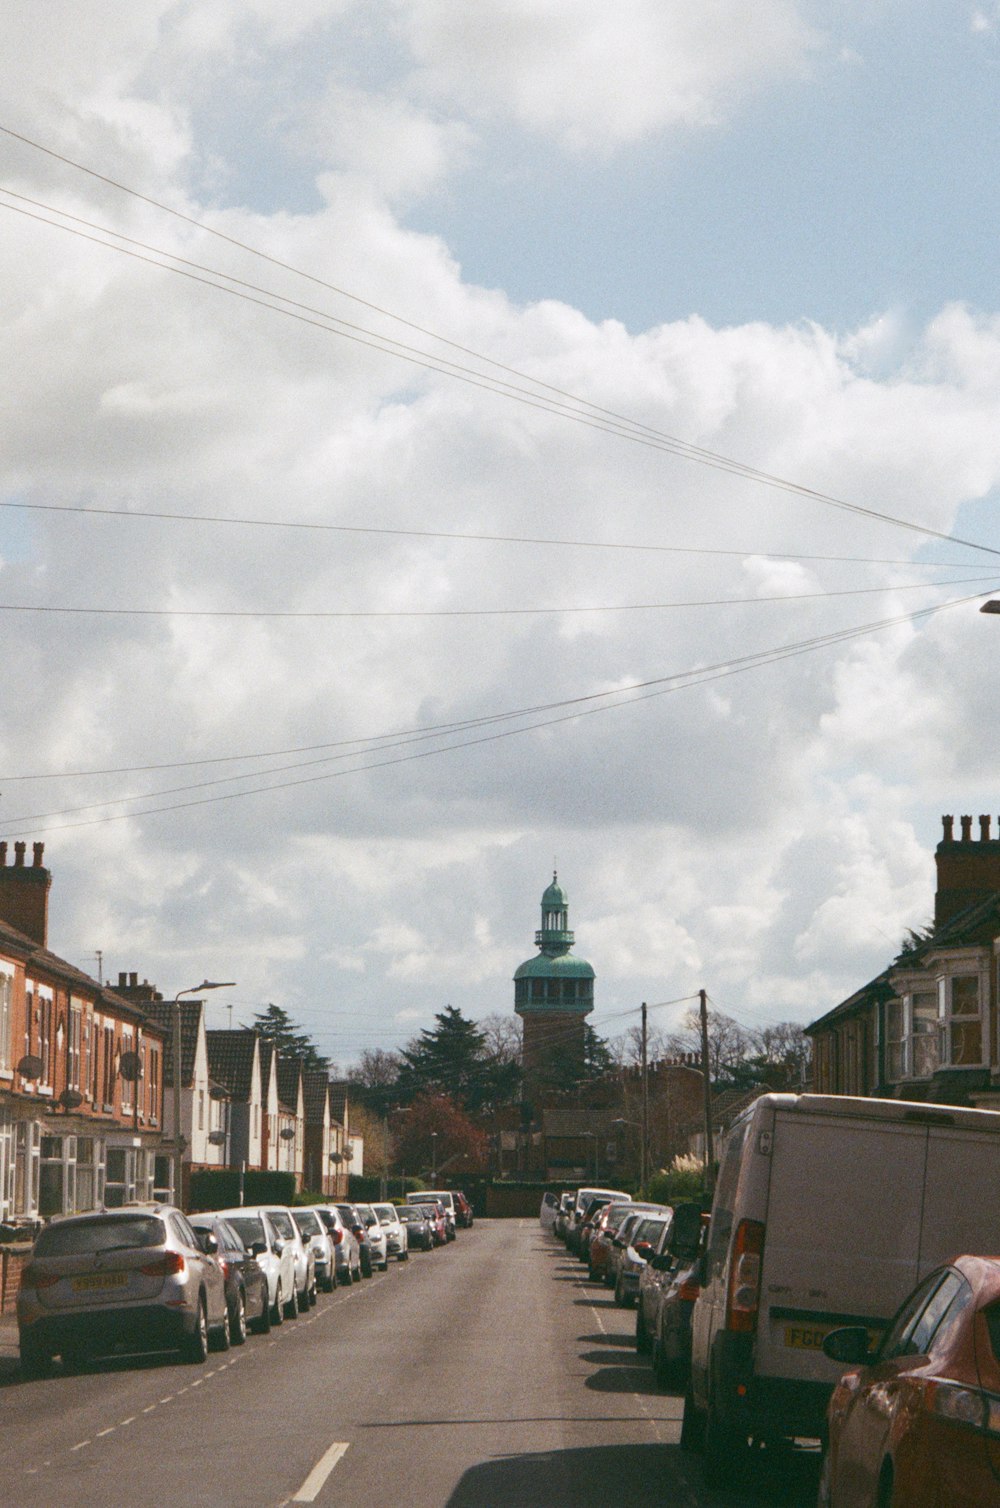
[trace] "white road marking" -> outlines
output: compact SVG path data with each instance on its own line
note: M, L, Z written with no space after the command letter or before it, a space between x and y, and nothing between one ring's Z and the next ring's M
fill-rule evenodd
M315 1500L333 1469L348 1449L348 1442L338 1442L331 1445L310 1473L291 1501L295 1503L310 1503Z

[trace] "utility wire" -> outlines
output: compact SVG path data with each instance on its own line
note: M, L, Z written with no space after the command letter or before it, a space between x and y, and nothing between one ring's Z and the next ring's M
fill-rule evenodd
M740 597L678 600L669 602L488 608L304 610L102 607L59 604L0 603L0 612L51 615L120 617L270 620L367 620L479 618L646 612L809 601L951 587L955 585L988 583L986 595L998 588L995 576L976 576L929 582L889 584L867 587Z
M447 531L219 515L193 514L169 511L30 502L23 499L0 500L0 509L157 521L161 521L298 531L311 531L461 542L620 551L782 561L859 564L877 566L899 566L926 569L970 569L970 561L922 561L905 559L766 551L642 543Z
M517 371L517 385L410 346L221 271L135 239L4 187L1 192L20 203L0 203L0 207L138 260L373 349L577 423L661 451L875 521L997 556L1000 550L828 494L759 469L602 408L571 393L565 399L553 396L561 391ZM491 359L471 353L488 365L498 367Z
M710 671L690 671L640 684L655 688L634 696L632 687L588 695L560 704L574 709L558 716L429 749L401 754L397 757L372 761L355 767L247 789L129 813L119 812L58 825L59 829L92 825L187 809L317 783L486 744L602 712L614 710L698 684L734 675L759 665L769 664L894 626L910 623L977 599L973 597L958 599L879 622L838 630L799 643L766 650L712 667ZM57 812L43 813L15 818L7 823L11 836L19 836L27 824L48 823L60 817L120 804L124 801L153 799L171 792L159 792ZM234 780L255 778L257 773L203 784L230 783ZM599 700L605 704L597 706L581 705ZM498 721L518 714L501 714ZM617 695L618 701L604 700Z

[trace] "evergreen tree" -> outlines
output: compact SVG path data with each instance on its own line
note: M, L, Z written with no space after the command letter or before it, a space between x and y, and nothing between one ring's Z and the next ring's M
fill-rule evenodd
M272 1003L262 1012L256 1013L252 1026L262 1038L274 1044L282 1055L302 1058L306 1070L332 1070L328 1059L320 1053L310 1037L297 1026L284 1009Z
M441 1094L449 1097L465 1110L474 1112L510 1100L516 1095L519 1072L517 1063L499 1061L488 1049L485 1034L457 1008L448 1005L435 1019L435 1028L426 1029L403 1050L397 1087L400 1101L407 1104L422 1094Z

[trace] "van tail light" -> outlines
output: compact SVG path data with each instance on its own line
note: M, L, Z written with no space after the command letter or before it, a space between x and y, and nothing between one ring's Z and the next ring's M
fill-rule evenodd
M693 1303L698 1298L700 1291L700 1285L694 1281L686 1281L680 1285L677 1292L680 1300Z
M158 1277L164 1277L184 1274L186 1270L185 1258L180 1252L168 1251L154 1261L141 1266L139 1270L143 1275Z
M34 1264L29 1264L21 1273L21 1288L39 1290L49 1288L59 1282L59 1275L41 1272Z
M756 1330L760 1292L761 1267L765 1228L761 1222L742 1220L736 1230L730 1269L726 1316L726 1330L750 1334Z

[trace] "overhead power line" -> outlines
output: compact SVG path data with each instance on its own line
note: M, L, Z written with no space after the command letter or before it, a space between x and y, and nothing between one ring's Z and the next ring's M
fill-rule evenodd
M872 623L836 630L797 643L774 647L710 667L682 672L606 692L589 694L550 705L537 711L567 708L560 715L488 732L432 748L405 752L391 758L377 758L353 767L245 789L129 812L114 812L59 824L59 828L86 826L171 812L309 785L491 743L591 715L614 710L700 684L730 676L905 623L911 623L978 599L978 594ZM195 785L92 804L63 811L31 814L7 820L9 835L14 837L60 818L134 801L153 800L166 795L283 772L272 770L232 776ZM480 727L524 717L529 714L513 712L478 720ZM392 753L392 744L367 752L380 755ZM401 740L401 746L422 739L423 734L411 740ZM333 760L320 760L313 763L329 763Z
M251 254L367 308L482 364L480 371L348 321L222 271L191 260L8 189L2 191L19 203L2 205L8 209L155 266L393 356L562 417L677 456L876 521L999 556L1000 550L810 488L686 441L506 365L312 275L65 156L8 127L0 126L1 133Z
M53 604L0 603L0 612L51 615L121 617L274 620L366 620L480 618L630 613L809 601L951 587L957 585L986 584L983 596L998 589L995 576L961 577L937 582L887 584L869 587L724 598L687 599L667 602L544 606L538 607L298 610L114 607Z
M117 518L135 521L160 521L294 531L307 531L490 544L685 555L763 560L909 567L915 569L971 569L968 561L918 561L907 559L770 551L672 545L658 543L561 538L334 523L319 521L239 517L92 505L40 503L18 498L0 500L0 509Z

